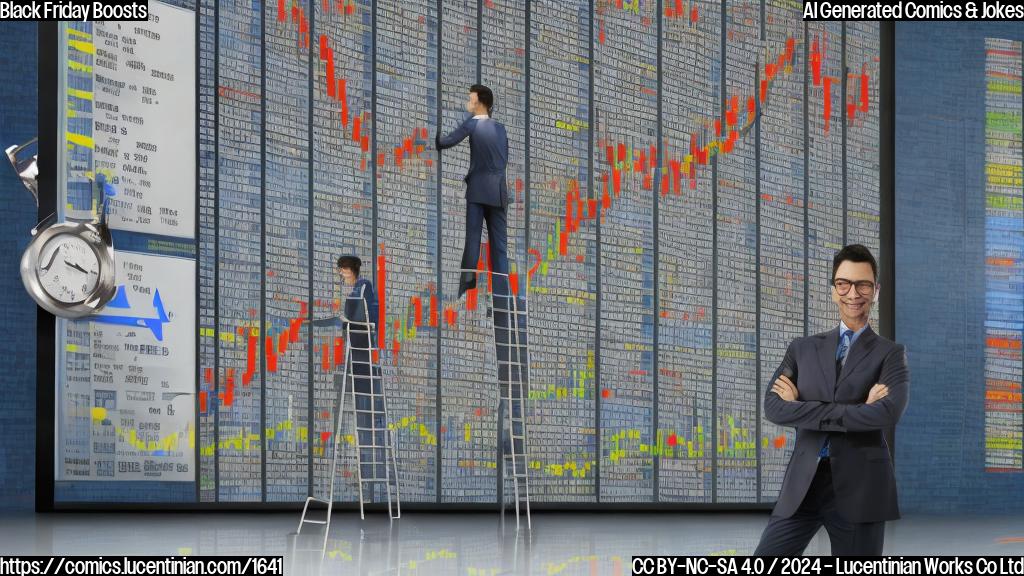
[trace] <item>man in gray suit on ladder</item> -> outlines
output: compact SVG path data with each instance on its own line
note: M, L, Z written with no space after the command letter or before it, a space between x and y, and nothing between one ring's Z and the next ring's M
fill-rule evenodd
M815 335L792 340L764 398L764 414L770 422L796 428L796 442L777 502L754 556L801 556L811 539L823 524L830 537L833 555L882 555L885 521L900 518L896 485L890 451L882 432L896 425L907 406L910 380L904 346L875 334L868 324L869 312L878 295L877 264L869 249L856 243L840 250L833 259L831 296L839 311L839 327Z
M466 183L466 223L465 242L461 265L461 269L475 269L479 259L480 239L483 223L486 219L488 230L491 268L495 273L508 274L506 212L508 204L508 193L506 179L506 167L509 153L507 135L504 125L490 117L494 102L493 92L485 86L477 84L470 87L466 108L473 116L467 119L454 131L443 137L438 134L434 140L438 151L455 146L468 136L470 140L470 168L464 179ZM459 297L476 285L476 273L463 272L460 278ZM493 279L504 288L506 277L498 275ZM504 295L508 294L507 288L500 290L495 286L495 293Z

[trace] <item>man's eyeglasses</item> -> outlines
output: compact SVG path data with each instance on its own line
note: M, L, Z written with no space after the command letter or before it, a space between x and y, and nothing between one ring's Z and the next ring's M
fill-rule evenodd
M874 282L865 280L853 282L847 279L839 278L835 278L831 283L838 293L840 295L846 295L850 290L851 286L855 286L858 293L863 296L871 296L873 293L876 286Z

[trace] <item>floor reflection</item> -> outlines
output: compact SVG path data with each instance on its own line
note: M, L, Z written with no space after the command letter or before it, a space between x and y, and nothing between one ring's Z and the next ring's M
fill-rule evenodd
M385 512L370 514L361 522L357 511L336 511L325 539L324 526L307 524L297 534L299 513L77 513L43 514L0 512L0 555L262 555L283 556L286 574L386 574L492 576L511 574L555 576L629 575L630 557L643 554L680 555L743 555L752 552L768 517L762 513L573 513L533 512L533 530L515 529L514 515L507 515L503 523L497 513L458 513L436 514L403 511L402 519L390 522ZM1017 516L987 517L916 516L888 523L885 552L892 555L1024 555L1024 518ZM805 550L808 555L829 554L830 545L823 529Z

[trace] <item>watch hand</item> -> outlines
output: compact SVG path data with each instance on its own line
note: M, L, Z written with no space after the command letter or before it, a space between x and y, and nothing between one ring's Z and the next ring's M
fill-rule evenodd
M69 262L66 259L64 262L65 264L82 272L83 273L88 273L85 269L76 264Z
M40 269L47 271L52 265L60 249L59 245L54 251L50 258L48 263Z

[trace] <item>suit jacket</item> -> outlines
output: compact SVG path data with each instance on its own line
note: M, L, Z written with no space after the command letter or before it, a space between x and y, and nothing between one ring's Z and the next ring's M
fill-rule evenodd
M360 277L354 283L344 301L344 317L354 322L370 322L375 323L375 336L379 337L380 332L379 319L379 306L372 283L369 279ZM345 331L347 322L343 321L339 315L320 319L311 320L312 325L318 327L335 327ZM364 326L353 325L353 345L362 348L369 348L368 331ZM379 340L374 343L379 345ZM344 284L341 291L344 292Z
M346 380L351 373L353 387L357 393L368 394L375 390L380 390L380 379L374 387L374 380L368 377L372 374L380 378L380 364L374 364L370 351L374 348L379 348L380 327L378 321L379 306L373 288L372 282L365 278L358 278L345 298L343 316L348 322L337 316L313 320L312 325L320 327L335 327L345 331L349 339L347 343L347 364L345 372L336 374L335 385L345 391ZM356 399L357 406L370 405L368 397L363 396ZM371 332L366 322L375 323L375 330ZM344 295L345 285L341 287ZM370 408L358 408L362 410Z
M470 140L470 168L464 179L467 185L465 197L467 201L482 204L507 208L508 202L508 192L506 178L506 168L508 156L508 140L504 125L491 118L483 119L468 118L455 131L443 137L439 135L434 139L438 151L457 145L468 136Z
M879 336L868 326L852 345L837 382L835 370L839 333L838 328L816 335L794 339L790 344L783 360L767 384L764 405L765 418L776 424L796 428L796 442L783 482L772 516L790 517L800 505L816 472L819 452L831 432L830 461L837 508L842 517L851 522L870 522L899 519L897 491L890 451L882 432L897 424L907 405L909 393L909 373L904 346ZM786 401L771 390L772 384L787 368L798 390L797 401ZM871 404L865 404L870 388L878 382L887 385L890 391L886 397Z

